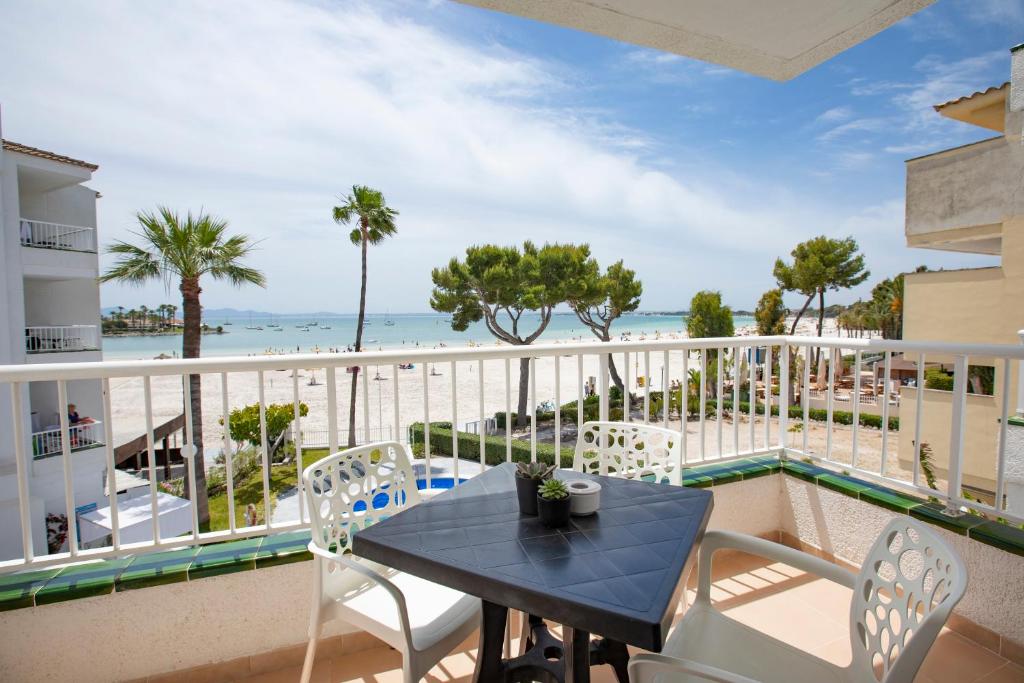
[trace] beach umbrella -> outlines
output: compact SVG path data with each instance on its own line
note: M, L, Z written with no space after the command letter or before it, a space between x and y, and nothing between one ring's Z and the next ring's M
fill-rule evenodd
M819 353L819 359L815 385L817 390L825 390L827 386L826 370L827 362L825 353Z

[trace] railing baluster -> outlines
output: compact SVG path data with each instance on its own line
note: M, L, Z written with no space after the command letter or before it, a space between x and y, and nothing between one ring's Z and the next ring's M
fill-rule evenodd
M20 382L12 382L10 386L13 433L20 519L22 535L23 555L25 564L31 564L35 557L32 535L32 523L30 503L30 493L28 479L31 466L27 459L24 425L25 416L22 393L23 387Z
M827 387L826 404L827 402L826 437L826 453L825 457L827 461L832 461L833 439L834 415L834 388L835 380L836 350L829 347L828 352ZM824 353L824 348L820 350Z
M198 513L198 498L199 494L196 485L195 469L196 463L196 449L194 445L194 432L192 411L188 409L185 413L185 426L184 443L181 449L185 466L185 475L190 495L190 509L191 513L193 538L198 539L199 530ZM183 395L190 396L190 376L186 373L182 378Z
M699 457L701 461L705 461L706 455L705 450L706 446L705 442L706 438L705 426L706 420L705 416L706 412L707 360L707 351L706 347L702 347L700 351L700 371L699 394Z
M882 405L882 425L880 475L886 477L889 407L889 391L891 372L891 352L885 350L884 355L884 371Z
M689 348L683 349L682 370L681 397L680 411L682 440L681 444L682 460L684 464L687 462L688 444L688 402L690 381L689 376Z
M789 412L790 366L790 348L786 343L779 346L780 367L779 388L779 436L778 443L783 454L787 446Z
M749 442L751 452L756 451L756 440L755 436L756 422L756 405L757 401L756 378L756 364L758 348L752 345L750 348L750 361L748 364L748 382Z
M561 424L560 409L561 405L560 378L560 356L557 355L553 357L554 363L554 369L555 387L554 391L555 401L555 412L554 416L555 430L555 448L556 458L560 458L561 450Z
M512 456L512 429L511 396L511 359L507 358L505 360L505 421L506 443L506 462L511 462Z
M644 368L645 378L644 385L643 418L644 425L650 423L650 388L651 382L650 359L650 355L649 351L644 351Z
M397 364L392 364L393 382L393 429L394 431L393 440L401 442L402 439L401 434L399 392L399 369Z
M851 462L851 467L857 467L859 436L860 403L861 383L862 351L856 350L854 356L854 384L852 404L853 402ZM915 473L915 484L916 482L916 471Z
M770 448L771 438L771 420L772 392L773 348L769 343L766 347L765 361L763 374L764 382L765 403L764 422L764 449Z
M529 376L528 380L530 395L530 426L531 462L537 462L537 427L536 420L537 406L536 393L537 387L535 363L535 358L531 357L529 360L528 370Z
M803 347L804 354L802 388L801 400L802 408L802 450L804 454L808 454L809 424L810 382L811 350L810 344Z
M1004 506L1003 502L1006 455L1007 424L1009 415L1010 359L1005 357L1002 379L1002 397L1000 415L1000 427L996 474L996 496L993 504L997 510L1001 511Z
M627 423L631 422L630 398L631 384L631 379L629 357L628 352L623 352L623 359L624 372L623 377L623 394L622 398L623 402L623 421Z
M608 360L609 354L603 352L599 354L599 421L608 421L609 417L609 369ZM624 394L628 393L628 384L627 386ZM625 405L625 395L624 397L624 407Z
M479 471L482 472L486 469L486 434L485 411L485 403L484 360L478 361L478 380L479 412L480 428L479 437L480 459L479 458L480 467ZM456 485L458 482L458 477L456 476Z
M952 515L960 515L962 463L966 417L967 383L968 359L966 355L957 355L954 361L954 380L948 474L948 480L946 513Z
M61 448L63 461L64 487L68 527L68 545L71 557L76 557L78 553L76 503L74 493L74 483L71 456L71 436L69 424L67 389L65 380L58 380L58 404L61 408L59 412L59 419L61 431Z
M263 476L263 493L265 525L269 530L271 525L270 517L272 509L270 497L270 464L269 449L267 441L267 432L264 379L264 373L261 369L257 374L258 378L258 395L260 436Z
M583 419L584 411L583 409L586 396L585 395L583 373L584 358L582 354L577 354L577 382L578 386L577 411L577 434L584 423Z
M921 425L923 405L923 396L925 388L924 372L925 362L925 353L919 353L917 366L915 412L914 437L914 465L913 480L915 485L919 485L921 449Z
M450 362L451 384L452 444L454 480L458 481L458 460L459 462L458 437L459 433L457 411L457 372L456 361Z
M301 427L301 415L298 376L298 369L292 369L293 411L293 442L295 450L297 479L297 492L299 512L299 521L303 523L307 520L304 507L305 503L304 483L302 478L303 466L303 447Z
M369 410L369 388L368 366L360 366L359 373L362 377L362 398L363 408L362 412L363 416L364 438L362 442L356 442L366 444L371 443L376 440L371 437Z
M120 532L119 528L116 474L116 465L114 457L111 398L109 379L104 377L101 381L102 408L104 436L104 447L106 459L108 504L110 511L112 542L112 547L115 551L120 549Z
M732 357L733 367L732 372L733 390L732 413L733 439L733 453L737 455L741 452L739 441L739 416L741 415L740 406L740 396L739 392L741 379L740 376L740 357L741 353L739 347L734 347Z
M723 430L724 408L723 404L724 382L724 353L725 349L721 348L716 349L717 362L716 373L716 407L717 439L717 458L723 457Z
M336 375L336 371L334 365L326 368L327 396L328 440L328 445L329 453L333 454L339 452L338 414Z
M154 543L160 543L159 515L155 449L155 442L153 420L151 376L145 375L143 379L147 453L150 489L153 538ZM183 397L183 413L191 412L191 393L186 393Z
M432 488L432 476L430 462L431 443L430 436L429 397L429 382L428 367L429 363L425 362L422 367L423 389L423 408L424 420L423 424L424 428L423 432L426 480L426 487L428 490Z
M223 429L222 437L225 466L225 474L227 493L229 529L232 535L236 530L236 526L233 472L233 459L234 455L230 435L230 417L228 393L228 374L221 372L221 379L222 411Z
M665 350L663 354L662 381L663 403L663 428L669 429L669 409L671 400L670 379L669 351Z

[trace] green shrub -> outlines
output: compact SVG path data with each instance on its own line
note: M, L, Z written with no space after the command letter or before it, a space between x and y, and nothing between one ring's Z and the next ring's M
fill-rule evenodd
M925 369L925 388L946 391L952 391L954 386L954 376L945 372L939 368L934 367Z
M450 423L430 423L430 453L453 456L452 430ZM506 461L506 438L502 436L484 436L486 465L499 464ZM459 431L458 438L459 459L478 461L480 453L480 435ZM512 443L512 462L531 462L530 441L514 439ZM417 446L423 449L424 433L423 423L418 422L409 425L409 441L415 453ZM552 464L556 464L554 444L537 443L537 461ZM574 450L568 447L562 447L558 463L558 467L572 467Z
M861 413L859 417L859 425L867 427L882 429L882 418L878 415ZM853 425L853 413L848 411L833 410L833 424ZM827 409L813 409L808 410L808 420L827 422ZM803 419L803 408L799 406L789 406L788 413L791 419ZM899 417L889 417L889 431L899 431ZM742 401L739 405L740 413L749 414L749 403ZM764 403L757 403L755 409L756 414L764 415ZM708 399L707 406L712 414L716 408L716 402ZM778 416L780 407L776 404L772 404L771 411L772 416ZM732 400L723 400L723 409L732 409Z

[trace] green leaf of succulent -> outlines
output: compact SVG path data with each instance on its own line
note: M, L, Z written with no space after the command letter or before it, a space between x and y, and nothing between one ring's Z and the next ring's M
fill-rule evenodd
M542 483L538 491L540 496L547 500L561 500L569 497L569 492L564 482L557 479L548 479Z
M517 465L517 476L529 479L542 480L550 479L555 469L555 465L550 465L538 462L519 462Z

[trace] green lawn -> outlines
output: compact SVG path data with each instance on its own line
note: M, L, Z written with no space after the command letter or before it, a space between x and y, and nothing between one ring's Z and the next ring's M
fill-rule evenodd
M244 513L249 503L253 503L257 509L259 523L265 522L264 513L263 484L262 471L256 471L246 480L236 485L234 489L236 527L245 526ZM275 465L270 468L270 490L271 504L273 505L278 494L297 486L298 478L295 463L283 465ZM227 492L225 491L209 498L209 507L211 518L209 528L204 530L221 530L229 528L228 517L228 503Z

